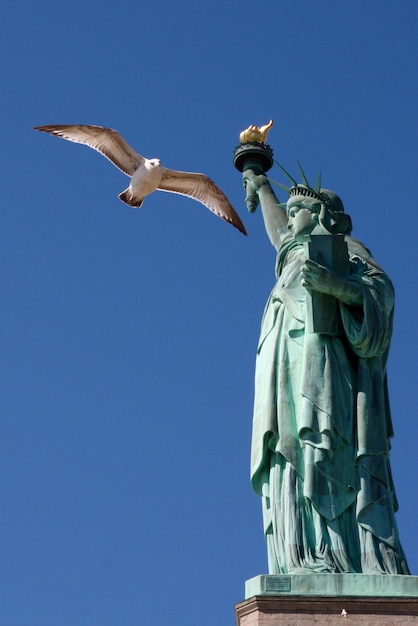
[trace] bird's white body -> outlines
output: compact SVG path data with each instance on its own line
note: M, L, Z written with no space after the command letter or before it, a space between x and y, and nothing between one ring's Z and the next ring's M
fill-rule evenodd
M245 228L239 216L221 189L209 178L205 174L178 171L164 168L161 164L159 159L149 159L145 158L132 149L116 130L99 126L85 125L53 125L35 127L36 130L49 133L76 143L80 143L95 149L111 161L114 165L131 178L130 185L118 196L122 201L132 207L140 207L145 197L157 189L161 191L173 192L190 197L204 205L221 218L235 226L241 233L246 234Z
M137 208L141 206L144 198L156 190L160 185L163 174L163 168L160 163L159 159L144 159L143 164L138 167L133 174L131 180L129 187L119 195L120 199L129 205Z

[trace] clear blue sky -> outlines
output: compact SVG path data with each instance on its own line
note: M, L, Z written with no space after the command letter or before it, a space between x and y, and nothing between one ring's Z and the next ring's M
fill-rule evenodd
M389 368L391 401L396 435L391 460L401 509L397 515L402 541L413 573L418 574L417 383L418 358L417 233L416 181L417 159L417 1L331 0L170 2L16 0L0 7L2 134L1 355L0 520L0 623L5 626L208 626L234 623L233 604L244 599L244 581L267 570L259 499L251 491L248 476L255 348L264 304L274 280L274 252L265 236L260 213L247 214L240 177L231 160L241 129L275 119L269 139L278 160L295 174L297 158L313 181L321 168L324 186L339 192L354 222L354 235L364 242L393 279L397 293L395 329ZM221 186L246 223L247 238L190 199L156 192L135 212L116 198L128 181L125 176L94 151L34 132L33 124L86 123L115 127L142 155L160 158L168 168L205 172Z

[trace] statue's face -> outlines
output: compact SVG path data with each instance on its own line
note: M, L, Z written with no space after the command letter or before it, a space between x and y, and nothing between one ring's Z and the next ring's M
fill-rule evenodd
M317 199L299 195L291 197L287 202L288 222L288 227L292 232L295 239L302 241L306 239L318 224L318 217L321 207L321 202Z

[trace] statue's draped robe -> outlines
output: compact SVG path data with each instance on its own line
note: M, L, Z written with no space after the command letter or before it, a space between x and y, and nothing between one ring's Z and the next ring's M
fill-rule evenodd
M264 525L268 550L269 570L271 574L311 571L326 572L409 573L398 535L394 514L397 507L389 463L390 438L393 434L387 391L386 365L392 330L394 295L391 282L359 242L347 237L351 272L348 279L361 287L363 298L362 306L351 307L339 302L344 331L343 337L304 332L306 290L301 285L300 269L305 260L303 245L289 237L283 243L278 254L276 283L265 309L257 353L251 467L252 484L256 492L262 496Z

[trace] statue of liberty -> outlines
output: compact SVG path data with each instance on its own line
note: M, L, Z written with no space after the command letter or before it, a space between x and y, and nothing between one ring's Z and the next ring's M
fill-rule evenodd
M391 281L363 244L351 237L351 219L344 211L343 203L335 193L320 187L320 180L311 188L301 168L303 183L299 184L285 172L292 180L287 204L280 204L265 175L244 170L244 183L256 193L261 207L267 234L277 253L276 272L277 281L265 307L257 351L251 461L251 478L254 489L261 496L270 574L327 572L331 573L410 574L400 542L395 517L397 505L389 461L390 439L393 435L387 387L386 368L392 332L394 293ZM340 274L309 257L305 241L314 241L317 235L337 238L346 248L346 270ZM317 297L325 305L324 317L334 302L340 324L316 331L309 328L307 301Z

